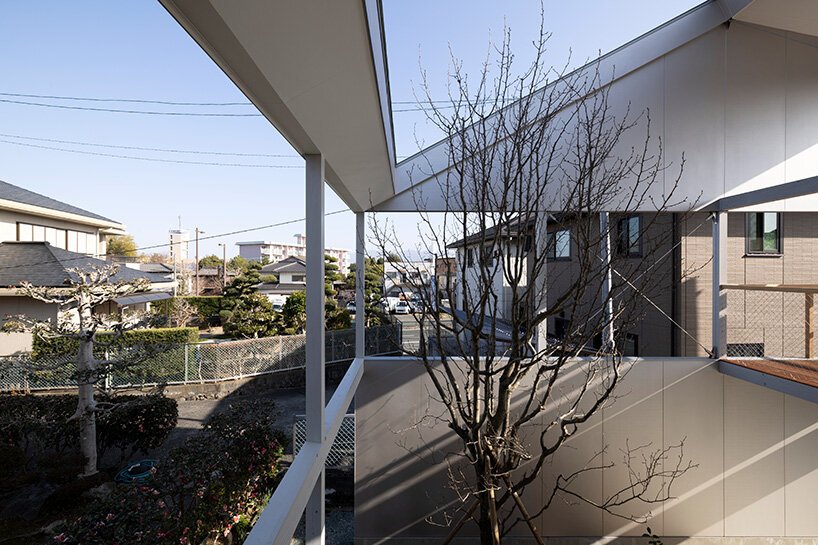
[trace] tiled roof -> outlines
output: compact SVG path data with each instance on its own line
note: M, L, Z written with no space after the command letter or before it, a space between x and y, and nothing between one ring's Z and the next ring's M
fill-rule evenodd
M290 256L276 263L265 265L261 270L262 274L289 272L306 272L306 264L303 258L294 256Z
M0 180L0 199L49 209L62 212L74 214L98 220L106 221L114 223L120 223L113 220L77 207L25 189Z
M82 269L109 265L105 261L54 247L45 242L0 242L0 287L17 287L25 280L38 287L62 287L67 285L70 278L77 278L69 269L77 268ZM167 282L165 275L145 272L121 266L112 280L132 280L144 278L157 283Z

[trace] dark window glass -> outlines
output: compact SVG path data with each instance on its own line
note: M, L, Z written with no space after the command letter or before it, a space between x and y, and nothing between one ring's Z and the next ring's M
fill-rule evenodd
M474 249L472 248L468 248L466 254L467 252L467 267L473 267L474 265Z
M640 220L640 216L630 216L619 220L618 228L618 233L617 250L620 255L627 256L641 256Z
M748 254L781 254L780 214L774 213L760 212L762 213L747 213L746 232L746 246Z
M548 234L547 241L547 259L558 259L565 260L570 259L571 239L569 230L566 229L549 232Z

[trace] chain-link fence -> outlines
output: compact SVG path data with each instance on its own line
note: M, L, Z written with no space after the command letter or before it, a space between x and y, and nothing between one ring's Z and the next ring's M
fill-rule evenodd
M110 368L100 380L106 388L209 382L243 378L305 367L306 335L292 335L243 340L166 346L154 351L134 350L128 354L107 354L99 364L104 368L107 361L117 360L125 363L110 364ZM76 372L73 362L64 357L46 357L34 358L30 355L0 358L0 391L29 391L72 387L76 385ZM401 324L368 327L366 331L366 355L394 354L399 348L401 341ZM325 352L327 363L347 361L355 357L355 329L327 331Z
M727 294L726 306L727 310L727 356L744 358L755 357L778 358L816 358L814 343L814 294L806 290L752 287L743 288L725 290Z
M354 466L355 452L355 414L346 414L343 418L337 435L329 452L326 460L325 467L334 468L346 468ZM306 440L306 415L295 415L293 425L293 456L297 455Z

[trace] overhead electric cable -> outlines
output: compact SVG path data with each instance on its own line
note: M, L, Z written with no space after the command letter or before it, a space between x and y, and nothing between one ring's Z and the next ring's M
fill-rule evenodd
M188 112L168 111L136 110L109 108L101 108L86 106L73 106L58 104L53 104L7 99L0 98L0 103L4 103L22 105L69 110L90 111L113 113L135 114L161 116L177 116L181 117L185 116L200 117L262 117L261 113L230 113L208 112Z
M144 161L177 164L185 164L228 167L261 168L286 169L300 169L305 167L302 165L273 165L259 164L229 163L202 161L196 161L176 159L168 159L115 154L72 149L41 145L23 142L18 142L2 139L0 139L0 143L42 149L72 153L113 158L127 159Z
M207 151L159 148L118 145L107 144L55 139L34 137L0 133L0 137L11 138L35 141L85 146L144 151L150 151L168 153L230 156L245 157L291 158L300 158L301 156L297 154L273 154L251 153Z
M215 107L226 106L252 106L252 103L248 101L244 102L182 102L162 100L140 99L116 98L83 97L31 94L0 92L0 96L26 98L77 101L101 102L139 103L150 104L184 106L211 106Z

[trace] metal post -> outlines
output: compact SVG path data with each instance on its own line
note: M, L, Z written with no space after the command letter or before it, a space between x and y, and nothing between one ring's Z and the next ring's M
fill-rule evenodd
M600 256L604 270L603 276L602 297L604 308L603 314L604 318L604 327L602 333L602 340L603 350L612 354L615 348L613 314L613 301L610 295L612 284L611 255L611 242L609 220L609 212L600 212L599 217L600 239Z
M199 235L205 232L196 227L195 230L195 288L195 295L198 296L200 292L199 291Z
M184 352L184 382L188 384L189 376L189 360L188 351L189 345L187 344L183 344Z
M721 286L725 283L726 277L727 251L727 213L721 211L713 213L711 217L712 223L713 260L712 269L712 356L717 359L726 355L726 293Z
M532 267L532 274L529 278L534 290L534 316L543 315L547 310L547 257L548 233L547 228L548 212L540 211L535 221L533 247L531 253L534 257ZM547 320L543 320L537 326L533 339L538 351L544 350L547 345Z
M814 298L814 293L805 293L805 357L809 359L813 358L814 354L814 322L813 318Z
M365 356L365 326L366 322L365 307L365 214L362 212L356 212L356 281L355 304L355 357L360 358Z
M306 343L306 442L324 443L325 375L325 330L324 283L325 279L324 246L324 163L322 155L306 155L306 162ZM306 511L306 529L305 536L307 545L324 545L324 470L322 470L308 501Z

